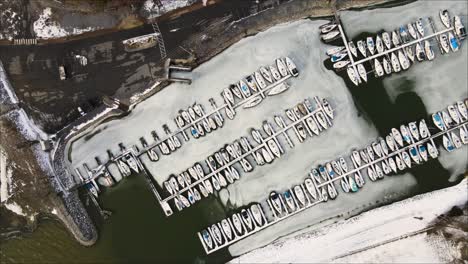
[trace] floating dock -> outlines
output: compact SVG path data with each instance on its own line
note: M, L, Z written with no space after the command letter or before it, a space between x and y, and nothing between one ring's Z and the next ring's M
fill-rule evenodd
M222 243L218 243L213 238L212 232L211 234L214 246L208 246L203 237L203 231L197 233L198 236L206 253L209 254L231 245L245 238L301 212L318 204L328 201L325 197L321 195L321 190L330 185L334 185L334 182L338 181L346 177L362 171L368 167L373 166L385 160L387 160L412 148L429 142L438 149L434 141L436 138L448 135L454 131L464 129L468 134L468 118L462 118L459 123L454 122L444 130L432 135L428 130L428 134L425 138L420 137L418 141L411 136L411 144L407 144L403 147L397 148L387 154L383 153L381 157L374 159L357 167L353 162L355 168L335 177L331 178L327 181L317 183L312 176L308 176L312 181L315 189L318 195L315 200L305 189L303 184L298 184L306 197L306 204L301 206L292 187L288 190L291 194L295 205L296 211L287 206L282 195L278 195L282 206L282 215L278 215L273 207L272 202L269 198L265 201L269 207L270 215L265 215L266 209L259 204L262 213L266 221L261 225L257 225L251 230L242 234L236 233L235 228L232 228L232 232L238 235L229 240L224 235ZM418 164L411 159L411 163L415 166L424 164L425 160L423 158ZM468 98L463 102L468 108ZM464 145L468 144L468 139L465 138ZM384 173L384 175L393 174L391 170L390 173ZM376 179L372 179L368 176L371 181L376 181ZM429 155L427 159L432 159ZM240 213L235 213L240 217ZM220 228L222 234L224 231ZM409 167L405 166L404 170ZM232 221L230 216L229 220ZM367 149L365 147L361 149Z

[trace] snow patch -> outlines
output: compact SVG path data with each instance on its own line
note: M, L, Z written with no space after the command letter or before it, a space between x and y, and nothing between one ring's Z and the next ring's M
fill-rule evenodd
M57 21L53 21L51 17L52 15L52 11L50 7L46 7L40 15L38 19L33 23L33 29L37 38L47 39L52 38L57 38L64 37L72 35L78 35L87 32L93 31L97 29L92 27L80 28L76 28L66 29L61 26Z
M438 245L426 240L424 235L418 236L414 239L382 246L376 247L370 251L344 257L354 251L358 251L368 247L383 244L392 239L402 237L410 233L418 232L431 225L438 216L448 211L454 206L463 206L467 200L466 179L456 186L424 194L369 211L358 216L294 237L283 238L263 248L255 250L231 261L231 263L289 263L293 262L304 263L322 263L334 260L338 262L390 262L408 262L413 260L420 263L424 263L428 260L440 262L445 262L447 256L442 256L426 253L435 251L433 247Z
M26 213L24 213L22 208L15 202L10 202L12 203L6 203L5 206L7 209L13 212L18 215L25 216L26 216Z

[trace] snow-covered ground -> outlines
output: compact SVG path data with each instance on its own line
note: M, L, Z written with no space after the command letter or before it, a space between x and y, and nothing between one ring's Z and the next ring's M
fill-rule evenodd
M388 263L392 262L401 263L439 263L452 261L455 248L443 239L433 239L424 233L409 238L387 243L402 236L420 231L431 225L438 215L445 213L454 206L463 206L467 201L466 179L457 185L449 188L424 194L369 211L358 216L321 228L309 231L300 235L282 238L267 246L253 251L232 260L231 263L323 263L333 261L339 263L374 263L379 262Z
M159 8L157 4L155 2L157 1L151 0L147 0L143 3L142 7L142 11L147 18L150 19L160 16L165 13L169 12L176 9L188 6L198 1L199 0L161 0L162 8Z
M384 85L392 101L401 93L409 92L400 85L405 82L414 82L414 92L418 94L426 107L428 114L438 111L459 100L468 97L467 85L468 81L468 67L467 58L468 46L465 39L459 52L441 55L435 41L431 41L437 56L433 62L417 63L403 74L394 74L384 79ZM431 17L438 30L446 29L439 18L439 10L447 9L451 15L458 15L466 26L468 26L468 2L464 1L418 1L407 5L385 9L378 9L362 11L348 11L340 13L347 35L352 38L363 32L377 32L381 30L390 31L395 30L401 25L416 21L420 17L424 18ZM439 162L452 173L451 181L467 169L468 159L468 153L461 151L449 154L442 150ZM433 32L427 20L424 20L426 32Z
M44 39L65 37L72 35L78 35L87 32L93 31L99 29L93 27L79 28L75 27L69 28L65 28L61 26L59 22L53 20L52 15L52 10L49 6L42 11L42 12L37 20L33 24L33 28L36 38L40 38Z
M11 182L12 170L8 165L8 158L6 152L0 147L0 202L2 203L8 199L10 195L9 189Z

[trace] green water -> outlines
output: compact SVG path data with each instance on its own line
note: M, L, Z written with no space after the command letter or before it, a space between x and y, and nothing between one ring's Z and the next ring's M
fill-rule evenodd
M36 231L21 238L9 240L1 245L1 263L114 263L118 262L133 263L149 262L156 263L164 263L171 262L184 263L205 262L205 254L198 239L195 234L209 223L225 217L223 211L215 199L209 199L169 218L165 217L145 182L142 176L133 176L121 182L99 198L106 209L114 212L110 218L102 223L99 227L100 238L96 245L89 247L84 247L77 243L74 239L59 222L51 220L42 221ZM220 252L215 258L224 259L228 258L225 252ZM205 208L210 208L209 213Z

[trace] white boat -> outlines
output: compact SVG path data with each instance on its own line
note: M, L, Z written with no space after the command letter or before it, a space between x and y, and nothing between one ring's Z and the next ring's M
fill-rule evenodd
M190 174L186 171L185 171L181 173L184 179L187 184L188 185L189 185L193 182L192 181Z
M407 144L411 144L412 142L411 134L408 127L404 125L401 125L400 128L401 134L403 139Z
M387 32L383 32L382 34L382 38L383 42L385 45L387 49L391 49L391 41L390 34Z
M413 138L417 141L419 140L419 134L420 136L418 129L417 123L415 122L411 122L407 125L409 126L409 130Z
M461 118L465 120L465 121L468 120L468 113L467 106L461 101L457 101L457 108L460 114Z
M392 52L391 55L391 61L392 67L394 72L400 72L401 70L400 61L399 63L398 57L395 55L396 54Z
M317 200L317 192L314 186L312 179L308 178L307 178L304 183L307 191L311 197L312 199Z
M175 121L178 127L181 128L185 125L185 122L181 115L177 115L175 119Z
M439 16L441 20L441 21L446 28L450 28L451 26L451 22L448 10L444 9L446 10L443 10L439 11Z
M333 169L333 171L337 173L339 175L341 175L343 173L339 164L336 160L332 160L334 161L331 161L331 165Z
M339 61L333 64L333 68L337 69L341 69L348 65L349 63L350 65L350 61L348 60L343 60L345 61L341 60L343 61Z
M212 249L213 247L213 242L209 233L207 230L203 230L201 233L202 236L205 244L209 249Z
M388 155L389 154L389 150L387 145L384 139L380 138L380 147L382 150L384 156Z
M231 174L229 169L225 169L227 170L224 170L224 176L228 183L231 184L235 181L234 180Z
M451 151L455 150L455 147L452 141L448 136L444 134L443 137L443 145L448 152L453 152Z
M336 38L340 33L338 30L334 30L336 31L331 31L321 36L324 41L327 42L332 40Z
M391 173L391 170L389 166L385 160L381 162L382 168L383 171L385 175L387 175Z
M335 118L334 117L333 109L331 107L328 101L324 98L322 100L322 106L324 110L324 111L330 118L331 119Z
M156 148L151 148L153 149L149 149L148 152L148 156L151 161L158 161L159 159L159 157L155 149Z
M324 129L328 129L328 125L326 121L325 117L322 112L320 112L320 111L316 113L316 118L318 122ZM305 131L304 134L305 136ZM300 126L300 123L299 124Z
M404 162L408 168L411 168L411 160L410 156L406 151L402 151L401 154L401 156Z
M424 43L425 54L426 54L427 59L431 61L432 60L435 58L435 55L433 50L431 46L429 41L426 40Z
M354 43L355 42L350 41L349 43L348 41L348 46L349 50L352 54L354 57L358 57L358 54L357 49Z
M251 99L246 103L242 107L246 109L254 107L261 103L263 99L260 95L256 95L258 96L253 97L253 99Z
M324 188L322 188L321 191L321 200L325 202L329 201L328 200L328 194L326 189Z
M306 200L305 195L301 186L297 185L293 188L293 189L296 197L300 204L302 204L302 206L305 206L306 204Z
M231 227L227 219L223 219L221 222L221 225L222 229L228 240L232 240L233 238L233 233L231 229Z
M420 145L419 144L418 149L419 154L423 161L428 161L428 155L426 147L424 145Z
M323 166L319 166L318 169L313 169L311 170L311 174L317 183L321 183L322 182L321 180L322 178L325 182L326 181L328 180L328 176L327 176L325 168ZM320 174L319 172L320 170Z
M230 167L232 177L234 178L232 179L238 180L240 179L240 175L238 171L235 167Z
M362 188L364 186L365 182L363 178L360 174L361 173L355 173L354 178L355 181L357 186L360 188Z
M242 209L240 213L241 218L244 223L247 227L248 229L253 230L253 223L250 215L246 209Z
M384 50L384 45L382 40L380 36L378 34L376 38L376 44L375 42L376 49L378 53L382 53Z
M365 149L360 151L359 152L361 159L364 163L365 164L369 163L370 161L369 157Z
M261 74L258 71L254 73L254 76L257 83L261 90L262 89L263 89L267 87L267 85L264 78L263 78Z
M330 199L334 200L337 196L337 192L335 188L334 189L331 185L327 185L327 191L330 198Z
M195 110L196 115L198 115L198 117L202 117L204 113L202 105L198 104L196 104L193 106L194 112Z
M407 42L408 40L409 39L407 30L404 25L403 25L399 27L399 30L400 38L403 42Z
M425 138L428 137L429 133L429 132L428 128L424 119L422 119L419 124L419 131L421 138Z
M372 145L372 148L375 154L380 158L383 156L383 152L379 143L378 142L374 142L370 145Z
M447 115L447 112L443 110L441 112L441 116L446 128L449 128L450 127L452 123L452 119L448 113Z
M354 150L352 152L351 158L353 162L355 168L359 168L361 165L361 159L358 151Z
M208 192L204 186L203 184L199 184L198 187L200 191L200 192L205 198L208 197L209 193Z
M238 86L236 85L232 85L231 84L230 89L235 96L240 99L244 99L244 98Z
M234 109L233 111L233 108L229 107L226 107L225 110L226 116L231 120L233 120L235 116L236 113Z
M395 151L396 148L395 143L393 136L393 131L391 134L386 136L386 142L391 151Z
M371 181L375 181L377 180L377 176L375 172L370 165L367 169L367 173L369 178Z
M416 28L419 33L422 37L425 35L424 27L422 23L422 18L419 18L416 22Z
M345 47L343 46L337 46L339 47L334 47L327 50L326 55L331 56L334 54L341 52L343 50L344 50Z
M234 214L232 217L232 222L235 229L238 235L243 235L244 233L244 231L243 226L241 222L240 217L238 214Z
M415 53L416 57L418 60L418 61L422 61L424 60L426 56L424 50L419 42L417 43L416 44L416 49Z
M243 80L240 80L237 85L240 90L244 96L244 98L250 97L252 94L249 88Z
M450 135L452 139L452 141L454 145L456 148L460 148L462 145L462 143L460 139L454 131L452 131Z
M331 62L335 63L336 62L343 60L344 58L348 56L348 53L344 52L340 52L340 53L335 54L331 56Z
M432 142L428 142L427 146L428 152L431 157L432 158L434 159L438 157L438 150L430 143Z
M450 49L450 47L447 35L446 34L443 34L439 35L439 41L443 50L445 53L449 53Z
M264 221L262 215L261 209L259 204L253 204L250 208L250 213L251 211L254 220L257 226L261 227L262 225L263 227Z
M459 131L460 133L460 138L462 143L466 145L467 143L468 145L468 132L466 128L466 126L462 127L461 126Z
M187 193L187 197L190 203L193 204L197 201L195 200L200 200L200 198L201 197L198 197L199 199L196 199L193 190L189 189ZM197 190L198 196L201 194L199 194Z
M448 34L448 38L450 45L451 50L454 52L458 51L459 49L460 44L459 43L457 39L453 34L454 33L450 32Z
M384 70L387 75L392 73L392 67L390 63L388 61L386 57L383 57L383 64L382 62Z
M172 187L169 181L165 181L164 184L163 184L167 192L169 192L171 195L175 193L175 192Z
M393 31L392 34L392 42L395 47L399 45L400 43L400 39L398 33L395 31Z
M254 158L257 164L257 165L262 166L265 164L265 160L262 155L261 152L262 151L257 151L253 153Z
M178 195L179 200L180 200L184 207L190 207L191 203L189 202L187 198L186 198L182 195Z
M303 125L301 124L303 123L300 123L295 126L299 135L301 138L300 137L301 142L305 139L306 139L307 136L306 131Z
M407 27L408 29L409 34L410 34L413 39L417 39L418 38L416 30L412 23L408 23Z
M404 53L403 53L401 49L399 50L398 51L398 55L399 61L403 69L403 70L407 70L410 66L410 63L408 59Z
M401 160L400 156L396 155L395 158L396 163L399 170L404 170L406 168L405 163Z
M368 156L371 162L372 161L375 159L374 152L371 146L367 146L366 149Z
M283 196L285 199L285 201L291 212L296 210L296 206L294 201L293 198L292 193L288 190L284 192Z
M276 67L272 66L269 66L269 69L272 74L273 78L273 79L277 81L281 79L281 75Z
M282 204L279 195L275 192L274 191L270 193L270 200L273 207L277 214L282 214L283 209L282 208Z
M462 41L466 36L466 30L459 16L454 16L454 24L455 32Z
M371 55L374 55L375 51L375 44L373 39L371 38L373 37L367 37L366 41L367 47Z
M359 84L358 73L353 69L355 68L349 67L348 66L347 71L348 76L353 83L357 86Z
M374 65L376 73L377 76L380 77L384 75L384 70L381 64L378 59L375 59L374 61Z
M289 88L289 85L285 82L279 84L273 88L268 92L268 96L271 96L279 94L285 91Z
M357 40L357 47L360 52L361 52L362 56L367 57L366 49L365 44L363 40L359 40L358 42Z
M223 241L221 233L217 225L215 224L214 223L211 227L212 234L214 238L215 242L216 240L217 245L222 245L223 243Z
M390 167L394 173L397 173L397 166L394 160L392 159L394 158L389 157L387 160Z
M367 81L367 72L364 66L362 65L364 64L358 64L357 67L358 72L362 80L363 79L366 83Z
M318 127L316 123L313 119L312 117L308 117L307 119L306 117L306 123L309 128L315 135L319 135L320 132Z
M456 124L460 124L461 120L457 110L456 111L456 107L454 105L450 105L447 107L450 117L451 117L453 121L455 121Z
M285 57L286 66L291 75L296 77L297 75L298 77L298 73L299 73L295 64L289 57Z
M281 153L279 147L275 141L276 140L270 139L267 143L271 151L275 156L279 158L281 155Z
M188 112L190 117L192 121L196 119L196 114L192 106L188 107Z
M337 24L330 24L328 25L324 26L326 27L321 28L321 34L325 34L333 30L337 27Z
M276 64L279 71L282 76L284 77L288 75L288 69L285 64L281 58L277 58L276 60Z
M220 182L217 176L218 175L213 175L212 178L212 185L216 191L219 191L221 188Z
M213 186L209 180L205 180L204 183L205 188L207 192L212 194L214 190L213 187Z
M130 175L131 173L130 167L124 162L120 159L117 162L117 164L118 168L122 175L126 177Z
M327 163L325 164L326 172L330 177L330 178L334 178L335 176L335 171L334 171L332 166L331 163Z
M350 187L348 182L347 181L348 179L346 178L344 178L340 180L340 184L342 189L345 193L348 193L350 191Z
M415 52L414 54L413 46L408 46L405 48L405 52L407 56L411 61L412 62L416 61L415 60Z
M435 112L432 116L433 123L442 131L446 129L446 127L443 120L442 119L440 112L436 113Z
M249 88L254 92L257 92L258 91L258 87L254 77L254 74L247 76L245 79Z
M411 147L409 150L411 158L414 159L412 160L418 164L421 162L421 157L419 153L418 148L414 147Z
M403 146L404 145L402 136L399 130L395 128L393 128L391 129L393 137L393 138L398 144L398 146L399 144L402 148Z
M240 160L240 163L244 171L245 172L249 172L253 170L253 168L251 164L247 159L244 158Z
M263 78L270 83L274 83L273 82L272 76L269 70L265 67L261 67L260 70L260 72Z

